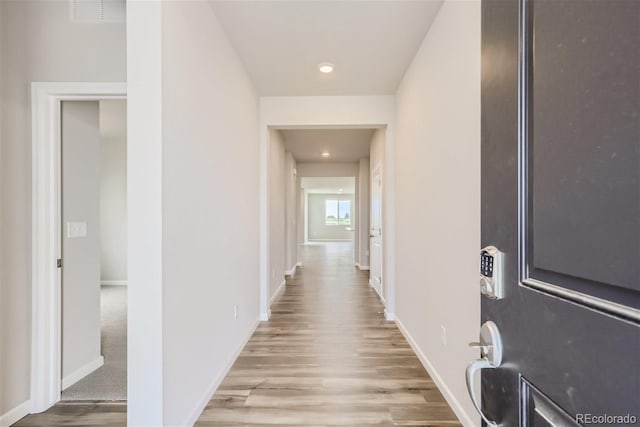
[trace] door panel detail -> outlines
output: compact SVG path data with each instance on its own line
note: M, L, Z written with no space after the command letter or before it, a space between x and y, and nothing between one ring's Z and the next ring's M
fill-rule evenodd
M382 208L383 198L382 175L382 168L379 166L374 168L371 177L370 235L370 283L382 299L386 296L383 287L383 248L382 223L382 217L383 213Z
M581 427L575 420L529 382L525 378L521 377L521 427Z
M635 78L640 72L640 10L637 2L617 0L610 2L520 0L519 35L519 150L521 282L526 286L627 319L640 321L640 214L640 145L637 137L640 133L640 79Z
M481 298L481 322L490 320L499 325L504 347L503 362L499 369L481 369L482 410L489 420L495 420L505 426L573 425L566 417L579 423L582 414L640 417L640 270L636 270L640 256L640 58L640 3L636 0L612 0L605 2L585 0L482 0L481 247L493 245L504 252L505 299ZM522 377L539 392L521 386ZM525 397L529 416L523 419Z

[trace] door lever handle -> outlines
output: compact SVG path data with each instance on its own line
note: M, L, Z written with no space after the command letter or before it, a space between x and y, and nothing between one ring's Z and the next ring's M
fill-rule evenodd
M465 375L467 390L471 399L472 403L482 418L489 427L499 427L498 423L489 419L482 410L482 406L475 394L475 377L477 372L483 369L491 369L498 368L502 362L502 340L498 329L495 323L491 321L487 321L482 326L480 333L480 342L470 342L468 347L481 349L482 357L470 363L466 368Z
M498 424L487 417L482 410L481 406L476 397L475 392L475 384L474 380L476 372L486 368L493 369L491 368L496 368L489 360L483 357L469 364L466 369L466 382L467 390L470 396L472 403L482 418L489 427L498 427Z

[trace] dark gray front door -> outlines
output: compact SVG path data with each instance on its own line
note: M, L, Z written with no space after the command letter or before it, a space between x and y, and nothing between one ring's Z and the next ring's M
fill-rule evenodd
M640 425L640 0L482 0L482 245L493 245L504 253L505 292L503 300L482 299L482 321L494 321L500 331L504 348L502 365L497 369L482 369L482 405L486 416L504 426L631 425Z

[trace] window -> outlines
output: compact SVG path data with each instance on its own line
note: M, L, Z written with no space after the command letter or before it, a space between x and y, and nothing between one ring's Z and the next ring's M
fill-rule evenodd
M351 225L351 200L325 200L325 225Z

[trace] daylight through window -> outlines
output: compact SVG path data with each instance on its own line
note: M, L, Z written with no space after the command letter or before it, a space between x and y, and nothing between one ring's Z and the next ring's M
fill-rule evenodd
M351 225L351 200L325 200L325 225Z

